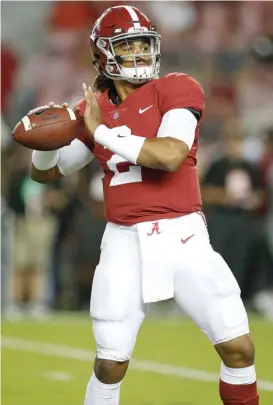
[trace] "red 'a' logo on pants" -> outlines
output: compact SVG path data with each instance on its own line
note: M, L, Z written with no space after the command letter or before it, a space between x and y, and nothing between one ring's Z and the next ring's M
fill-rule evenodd
M154 234L154 233L158 234L162 233L159 230L159 226L158 221L154 222L151 224L153 225L152 229L150 233L147 233L148 236L150 236Z

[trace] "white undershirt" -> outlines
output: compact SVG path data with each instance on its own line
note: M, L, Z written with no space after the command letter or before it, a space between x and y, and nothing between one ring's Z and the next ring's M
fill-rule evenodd
M187 144L189 151L192 147L195 137L195 132L198 122L194 115L188 110L179 108L181 109L173 109L164 114L162 120L161 124L157 133L157 137L172 137L180 140Z
M59 170L63 175L67 175L75 172L80 170L91 162L94 158L94 156L90 150L83 142L78 139L74 139L71 144L60 149L60 153L59 160L57 164Z

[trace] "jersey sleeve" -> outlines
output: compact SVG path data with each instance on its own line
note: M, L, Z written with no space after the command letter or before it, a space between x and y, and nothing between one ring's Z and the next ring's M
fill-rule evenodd
M202 88L200 84L194 79L190 76L180 73L174 73L165 76L157 81L157 86L159 107L162 115L166 113L171 110L181 108L186 108L196 110L201 113L201 117L203 116L205 108L205 104L204 93Z
M157 133L157 137L172 137L180 140L187 144L190 151L194 142L195 137L195 133L198 122L195 116L187 109L182 108L170 110L163 115L161 123Z
M60 149L60 155L59 160L57 165L60 171L63 175L67 175L71 174L80 170L88 164L93 160L94 156L79 139L75 138L71 143L71 144L64 147Z
M84 113L86 105L86 103L84 99L75 105L74 109L78 107L80 108L79 113L78 113L80 117L81 121L81 123L78 129L78 133L76 137L79 140L92 152L93 152L94 146L94 144L91 138L88 134L85 128L84 119Z

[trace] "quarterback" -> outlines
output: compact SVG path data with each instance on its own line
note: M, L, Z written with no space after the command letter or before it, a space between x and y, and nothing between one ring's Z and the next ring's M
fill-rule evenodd
M32 179L41 182L49 182L81 169L96 157L104 172L103 185L106 218L108 222L101 244L101 257L94 276L90 308L97 348L94 369L87 386L84 405L119 405L121 383L126 372L139 330L149 303L173 298L180 307L207 336L221 359L219 390L224 405L258 405L259 399L257 391L254 361L254 347L249 332L248 318L240 296L240 289L230 269L221 256L211 247L203 214L196 165L196 156L198 145L199 127L204 115L204 96L201 86L191 77L182 73L173 73L159 78L160 62L160 35L147 17L135 7L121 5L106 10L94 25L90 38L90 47L94 66L98 71L94 86L96 93L89 86L83 85L84 97L75 108L82 121L82 126L76 139L69 145L55 151L33 151L31 173Z

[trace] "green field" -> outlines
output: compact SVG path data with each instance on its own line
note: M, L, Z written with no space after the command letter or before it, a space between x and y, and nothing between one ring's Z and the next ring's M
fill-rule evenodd
M86 315L57 315L47 321L40 322L29 320L13 323L2 321L2 405L82 405L87 381L91 372L93 353L95 346L92 335L91 322ZM132 366L125 379L122 388L121 405L220 405L217 380L220 362L207 338L188 320L175 318L158 320L160 319L147 319L143 324L133 356ZM256 366L260 387L261 405L273 405L273 323L254 317L251 321L252 335L256 345Z

